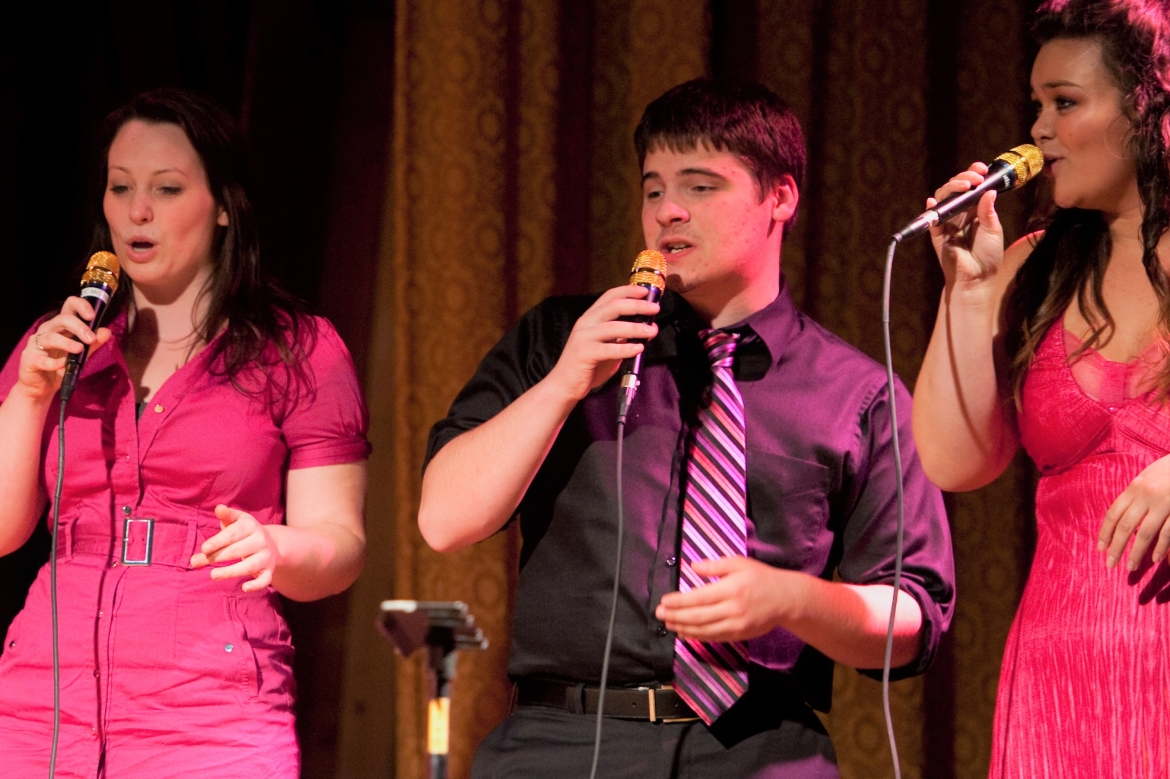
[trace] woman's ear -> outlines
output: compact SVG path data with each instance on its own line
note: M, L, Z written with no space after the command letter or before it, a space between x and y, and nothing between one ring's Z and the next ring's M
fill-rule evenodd
M229 221L228 216L226 210L221 207L218 212L216 223L218 226L225 227L229 225Z

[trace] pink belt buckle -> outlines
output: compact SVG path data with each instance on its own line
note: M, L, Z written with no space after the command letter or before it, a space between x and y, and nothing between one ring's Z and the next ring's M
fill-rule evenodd
M151 564L152 559L154 528L154 518L144 518L126 517L124 521L121 561L124 565L147 566Z

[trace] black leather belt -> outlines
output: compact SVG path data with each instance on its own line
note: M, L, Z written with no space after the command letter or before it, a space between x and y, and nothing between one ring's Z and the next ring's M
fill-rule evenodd
M700 718L670 685L660 687L610 688L606 690L603 716L655 722L694 722ZM516 705L534 705L562 709L571 713L596 715L601 688L547 679L526 677L516 680Z

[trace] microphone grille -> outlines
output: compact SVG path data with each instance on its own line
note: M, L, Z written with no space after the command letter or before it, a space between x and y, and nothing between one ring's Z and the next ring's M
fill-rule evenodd
M117 290L120 272L120 264L116 255L107 251L100 251L93 254L88 261L86 270L82 277L81 282L83 286L90 283L99 283L110 287L111 291Z
M1030 144L1022 144L1000 155L996 160L1005 162L1011 165L1016 175L1016 187L1023 185L1040 173L1044 165L1044 159L1043 154L1038 147Z
M666 261L664 255L656 250L644 250L637 255L634 262L629 283L638 285L653 286L664 292L666 285Z

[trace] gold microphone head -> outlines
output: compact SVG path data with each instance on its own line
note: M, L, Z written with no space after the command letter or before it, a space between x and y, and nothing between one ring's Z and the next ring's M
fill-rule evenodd
M1022 144L998 156L995 160L1005 162L1011 166L1016 176L1016 187L1023 185L1040 173L1044 165L1044 156L1037 146L1029 144Z
M638 254L634 262L629 283L651 287L655 287L661 292L665 290L666 284L666 261L664 255L656 250L644 250Z
M111 293L117 290L120 272L120 264L116 255L107 251L100 251L93 254L89 260L81 281L82 286L92 283L102 284L109 287Z

